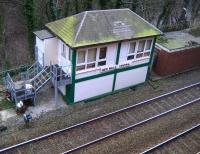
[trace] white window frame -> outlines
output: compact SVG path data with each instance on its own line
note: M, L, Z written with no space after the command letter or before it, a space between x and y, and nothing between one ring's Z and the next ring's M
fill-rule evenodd
M97 67L101 67L102 66L98 66L99 61L100 62L104 62L103 61L107 62L107 57L108 47L106 46L101 46L103 47L99 47L98 50L96 57L97 56L96 58L97 62ZM101 59L99 58L100 56L100 49L102 48L106 48L106 54L105 58ZM101 65L103 66L107 65L105 64L106 65Z
M67 53L66 49L67 51L67 46L62 42L61 52L61 56L66 59L67 57ZM64 51L64 49L65 49L65 50Z
M153 44L153 38L147 38L149 39L143 39L131 41L129 43L127 58L126 57L127 61L135 61L136 61L148 58L150 58L152 48ZM138 52L139 43L140 41L144 41L145 40L145 43L143 52ZM136 42L135 51L134 53L130 53L131 42L132 43L133 43ZM147 41L150 40L151 40L151 45L149 50L146 50ZM128 56L132 56L130 55L134 55L134 58L129 60L128 60ZM137 54L142 54L142 57L136 58ZM143 56L146 54L144 53L149 53L149 55L147 56Z
M71 61L72 61L72 51L70 47L69 49L68 60Z
M77 51L76 65L77 66L75 67L84 65L85 66L84 69L80 70L76 70L76 72L85 72L98 69L102 67L105 67L107 63L107 58L108 48L107 46L99 46L101 47L97 47L85 48L84 50L84 48ZM96 52L96 57L95 61L91 62L87 62L88 56L88 50L93 49L95 48L97 49ZM83 63L79 63L78 65L78 52L81 52L84 51L86 52L84 61ZM103 59L99 59L100 53L100 49L102 48L107 48L106 53L106 57ZM95 66L92 68L87 68L87 65L95 63ZM105 61L106 63L105 65L99 66L98 65L99 62L103 62L101 61Z
M129 43L128 53L127 56L127 60L130 61L135 59L137 52L136 51L138 50L135 50L139 47L137 47L138 45L137 41L132 41L130 42ZM130 53L130 51L131 43L135 43L135 49L133 53ZM134 58L129 60L128 59L129 56L134 56Z

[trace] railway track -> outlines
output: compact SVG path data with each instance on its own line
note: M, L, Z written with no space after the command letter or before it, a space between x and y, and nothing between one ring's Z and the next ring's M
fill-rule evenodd
M15 153L20 151L22 153L59 153L67 151L63 153L70 153L81 149L95 143L127 130L143 124L167 114L178 110L195 103L198 103L200 99L200 82L177 90L133 105L98 117L78 124L73 126L44 135L21 143L10 146L0 150L2 152Z
M148 149L141 153L142 154L153 153L157 154L162 153L174 153L189 154L187 153L193 154L191 153L195 154L199 152L200 148L200 123L196 125L174 136L152 147Z

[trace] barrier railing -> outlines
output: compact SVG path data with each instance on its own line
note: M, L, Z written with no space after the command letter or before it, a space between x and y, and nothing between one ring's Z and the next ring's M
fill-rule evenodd
M16 83L18 86L18 83L14 82L10 74L8 72L7 74L5 80L6 78L6 88L11 95L12 100L16 103L21 100L24 100L30 98L35 98L36 94L39 90L41 88L51 79L52 82L55 87L56 88L61 85L71 84L71 65L65 66L54 65L43 67L38 63L36 62L24 72L20 75L24 77L21 77L21 79L23 79L21 83L19 83L19 88L16 87ZM30 84L31 88L27 88Z

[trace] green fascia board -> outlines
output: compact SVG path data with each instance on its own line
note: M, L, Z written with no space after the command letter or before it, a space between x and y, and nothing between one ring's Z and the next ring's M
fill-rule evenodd
M149 62L150 63L150 67L152 67L152 64L153 64L153 55L155 51L156 38L157 39L157 37L154 37L154 39L153 39L153 45L152 44L151 55L150 55L150 62ZM150 69L151 69L151 68Z
M57 36L72 48L77 48L85 46L108 43L140 38L153 36L162 34L162 32L158 29L136 14L129 9L113 9L109 10L105 10L89 11L84 12L65 18L46 24L46 26L51 32Z

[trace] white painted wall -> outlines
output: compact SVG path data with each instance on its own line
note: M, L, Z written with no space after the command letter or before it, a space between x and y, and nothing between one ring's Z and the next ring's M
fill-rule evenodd
M45 42L45 46L44 59L44 64L45 66L49 66L51 64L58 64L58 40L55 36L54 38L45 39L44 42Z
M92 70L79 73L76 74L76 79L78 79L90 76L96 75L100 73L100 69L92 69Z
M40 64L43 64L43 52L44 54L44 65L47 66L51 64L59 64L57 65L62 66L63 71L71 75L71 61L69 59L69 53L70 49L66 44L66 58L62 56L62 48L63 42L59 39L57 37L45 39L43 40L39 39L36 35L36 45L38 48L38 62L39 60Z
M102 68L105 67L106 67L110 66L115 65L117 53L117 43L112 43L114 44L110 44L106 45L107 47L106 66L102 66ZM76 79L80 79L81 78L90 76L95 75L101 73L101 69L100 67L96 68L88 69L87 70L76 72ZM92 48L98 47L97 48L101 47L105 47L105 45L103 46L93 46ZM82 48L85 49L89 49L87 48Z
M102 77L101 77L94 79L77 83L75 85L75 102L90 98L96 96L104 94L112 91L112 90L114 75L110 75Z
M115 90L117 90L131 86L141 83L145 82L146 77L148 68L148 66L146 66L144 67L138 68L131 70L118 73L116 77Z
M40 39L36 36L36 45L38 49L38 54L37 52L38 55L37 60L43 67L43 56L45 49L45 42L44 41Z
M63 67L63 71L66 73L72 74L71 73L71 61L68 59L69 55L70 48L66 45L66 58L62 56L61 52L62 54L62 47L63 43L60 39L58 42L58 65Z
M44 52L45 44L45 42L44 41L40 39L36 36L36 44L39 49L43 52Z

